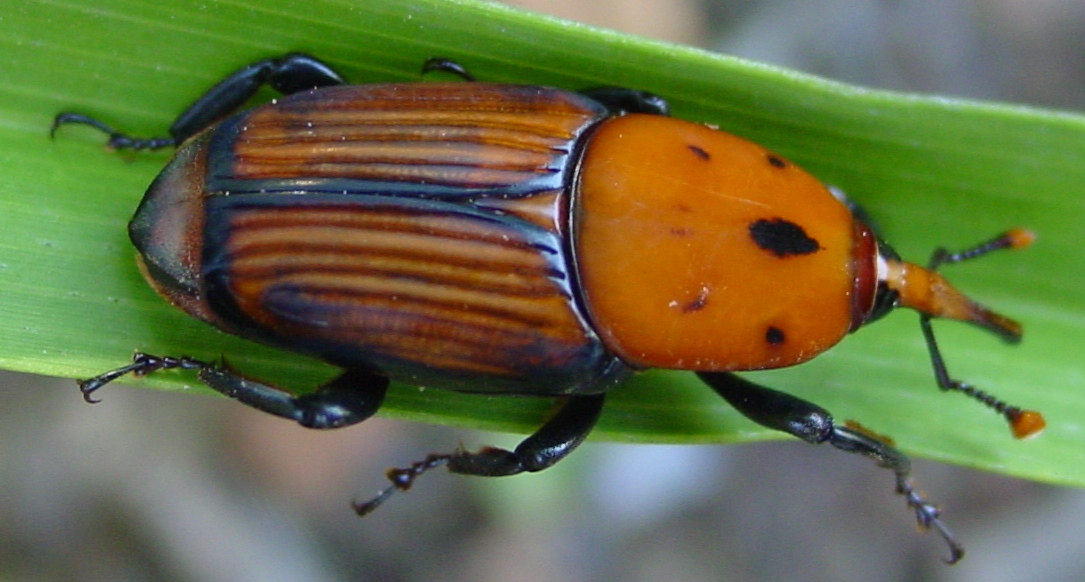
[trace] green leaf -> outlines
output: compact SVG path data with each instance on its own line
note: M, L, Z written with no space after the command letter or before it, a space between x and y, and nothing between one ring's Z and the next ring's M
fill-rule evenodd
M982 332L953 323L936 324L951 373L1018 405L1044 411L1050 428L1036 441L1014 442L1000 419L962 396L938 394L914 314L894 314L810 363L783 371L756 373L757 380L816 401L843 419L855 418L916 454L1051 482L1085 485L1085 391L1079 353L1085 341L1085 302L1079 218L1085 214L1085 118L1071 114L864 90L753 63L596 30L473 1L387 0L382 2L262 0L186 3L103 0L96 3L25 1L8 8L0 21L0 168L0 367L69 378L89 376L123 364L134 349L211 358L223 353L244 370L304 389L335 373L323 364L221 334L169 307L147 287L136 270L124 227L147 185L169 157L166 153L113 154L102 150L103 135L73 125L50 141L47 130L57 111L88 113L137 135L161 134L180 110L223 75L251 61L297 49L321 56L355 82L416 80L421 62L434 55L457 59L481 79L580 88L613 84L650 90L669 98L676 116L714 124L778 150L862 203L902 255L922 262L935 245L967 246L1011 226L1029 226L1040 236L1033 248L946 269L959 287L1025 323L1027 336L1021 347L1007 347ZM777 437L740 417L689 374L654 372L614 391L595 437L624 441L733 442ZM551 406L546 399L487 397L400 386L393 390L383 412L390 416L498 430L528 431ZM142 383L175 388L195 381L188 373L160 373Z

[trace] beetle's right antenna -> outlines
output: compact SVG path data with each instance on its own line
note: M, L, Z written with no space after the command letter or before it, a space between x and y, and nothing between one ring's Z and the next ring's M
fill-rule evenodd
M1038 412L1013 406L979 389L950 377L934 336L930 321L936 317L955 319L975 324L994 332L1008 342L1015 343L1020 341L1022 333L1021 325L1014 320L997 313L974 301L953 287L937 270L941 265L956 263L983 256L995 250L1025 248L1035 239L1032 232L1021 229L1013 229L977 246L958 252L950 252L943 248L936 249L927 268L907 262L886 258L882 279L888 287L899 294L899 305L919 310L921 327L929 350L937 382L941 389L960 391L977 400L1003 415L1009 423L1015 437L1023 438L1037 434L1046 426L1043 416Z

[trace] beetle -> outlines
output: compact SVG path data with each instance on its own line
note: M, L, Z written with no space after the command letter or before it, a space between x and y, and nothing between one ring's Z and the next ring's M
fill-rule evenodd
M896 487L924 529L935 528L950 546L950 563L961 558L964 549L911 482L909 460L887 439L855 425L836 424L829 412L809 401L742 379L733 372L800 365L899 305L917 310L939 388L966 393L1004 416L1018 438L1041 431L1043 418L950 377L935 341L930 320L946 317L982 326L1010 342L1020 341L1022 326L957 292L937 271L940 266L1031 243L1032 233L1017 228L960 253L938 249L926 267L901 260L875 233L849 200L783 157L757 144L706 125L671 117L663 97L615 86L576 92L542 86L480 83L452 60L430 59L422 71L449 70L463 81L349 85L333 68L309 55L293 53L252 64L228 76L181 113L164 138L133 138L85 114L60 113L52 127L83 123L108 134L111 149L178 149L151 185L128 226L141 269L149 284L171 304L223 331L322 359L343 368L343 374L313 391L299 395L246 376L221 362L137 353L130 364L79 383L88 403L103 385L129 373L139 376L166 369L195 370L203 383L254 408L319 429L357 424L378 411L390 379L458 391L553 397L561 403L546 422L512 451L493 447L437 454L387 473L392 485L354 508L364 515L435 466L469 475L500 476L543 470L565 457L590 434L609 391L635 372L650 368L691 370L742 414L763 426L870 458L895 473ZM237 112L265 84L285 95L267 104Z

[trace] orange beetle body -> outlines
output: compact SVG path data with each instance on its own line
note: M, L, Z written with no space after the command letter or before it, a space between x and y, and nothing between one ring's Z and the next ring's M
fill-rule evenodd
M147 192L128 228L146 278L168 301L224 331L322 358L345 369L340 377L302 396L244 376L221 363L137 353L131 364L80 383L85 397L119 376L173 368L197 370L204 384L256 408L319 429L358 423L378 411L390 378L454 390L565 397L555 415L516 448L437 454L389 474L393 485L356 509L364 515L433 466L472 475L497 476L545 469L571 452L592 431L608 391L637 369L691 369L741 413L765 426L872 458L896 474L897 487L923 527L935 527L950 545L952 562L963 550L908 479L908 460L875 432L835 424L830 414L813 403L742 380L730 372L796 365L822 353L848 333L899 305L918 310L940 388L966 393L1006 416L1018 437L1034 434L1044 426L1040 414L1019 409L949 377L930 328L931 317L949 317L985 326L1012 342L1020 339L1020 325L966 298L934 271L938 266L1029 243L1029 234L1015 230L963 253L936 252L929 269L898 260L838 195L800 168L757 144L705 125L671 118L661 97L629 89L603 88L577 93L542 86L459 83L347 85L332 68L304 54L257 62L229 76L178 117L168 137L136 140L80 114L60 114L54 126L77 122L104 130L115 148L150 149L177 145L176 155ZM234 112L265 83L287 95L250 111ZM443 69L474 80L457 64L433 59L426 69Z
M229 120L185 143L149 191L132 222L131 232L149 281L170 301L220 328L351 366L361 362L408 381L472 391L557 394L602 392L630 370L654 367L715 371L772 368L804 362L837 342L851 327L857 262L873 263L874 246L856 244L857 228L848 209L812 176L752 142L687 121L647 113L611 116L603 106L575 93L522 85L416 84L331 87L292 95ZM805 249L774 248L772 238L796 237ZM758 224L769 239L758 246Z

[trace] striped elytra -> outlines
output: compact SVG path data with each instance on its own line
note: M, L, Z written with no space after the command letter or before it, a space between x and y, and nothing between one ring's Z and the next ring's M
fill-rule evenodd
M218 327L347 365L364 365L419 382L467 390L536 393L566 393L604 390L600 378L621 376L628 369L607 350L584 315L565 240L574 162L583 134L607 114L601 105L583 96L545 88L464 83L346 86L303 92L228 119L191 144L206 157L206 177L192 178L192 154L177 156L186 165L167 168L162 176L184 176L191 190L178 195L175 179L161 178L133 222L152 224L174 212L192 212L203 226L199 301L183 291L170 299ZM162 231L133 236L141 249L159 238ZM171 284L159 282L155 286L169 297Z

